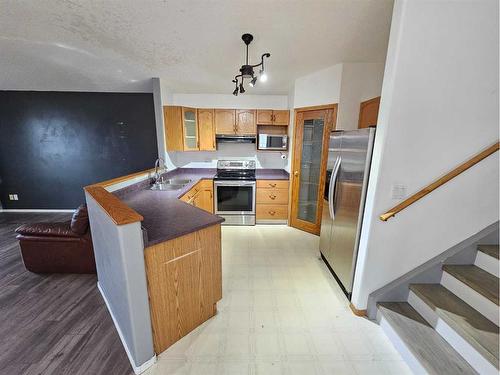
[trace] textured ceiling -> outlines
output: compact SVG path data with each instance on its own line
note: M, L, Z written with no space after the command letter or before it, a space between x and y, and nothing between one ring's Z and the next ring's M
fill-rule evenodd
M272 56L265 65L270 75L268 82L247 90L259 94L286 94L290 85L296 77L342 62L384 62L386 52L393 0L255 0L251 1L231 0L119 0L82 1L70 0L0 0L0 89L45 90L150 91L150 78L158 76L175 92L192 93L230 93L234 87L231 80L244 60L244 45L240 38L242 33L251 32L255 38L250 47L250 63L258 63L261 53L270 52Z

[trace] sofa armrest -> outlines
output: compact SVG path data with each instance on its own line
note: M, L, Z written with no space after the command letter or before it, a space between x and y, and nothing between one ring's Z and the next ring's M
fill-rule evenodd
M73 232L70 228L69 222L57 222L55 223L40 223L26 224L22 225L15 230L15 232L24 237L32 236L41 237L55 237L78 238L82 236Z

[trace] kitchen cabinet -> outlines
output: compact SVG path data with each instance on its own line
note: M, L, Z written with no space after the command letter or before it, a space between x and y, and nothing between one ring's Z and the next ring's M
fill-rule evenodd
M289 180L257 180L256 187L256 219L258 223L279 223L286 222L288 217Z
M182 107L178 106L164 106L164 129L165 141L166 147L168 151L184 151L183 132L183 125L182 120L183 116L182 111Z
M216 149L215 134L214 111L213 109L197 109L198 125L199 149L201 151L212 151Z
M237 109L236 112L236 122L235 131L236 135L256 135L256 110L245 110Z
M215 119L215 124L216 134L227 135L234 135L235 133L236 115L236 111L233 109L215 109L214 113Z
M222 297L221 229L220 223L186 235L145 248L144 255L153 338L155 352L159 354L205 321L216 314L216 304Z
M198 128L197 115L197 109L193 108L182 107L183 129L183 135L184 151L188 151L199 150Z
M213 192L213 180L201 180L180 198L183 201L187 203L211 213L215 212L214 211Z
M360 110L358 124L358 129L365 128L372 126L376 126L377 122L378 115L381 97L375 97L375 98L365 101L360 104Z
M268 125L285 126L289 126L289 110L257 110L256 116L258 125Z

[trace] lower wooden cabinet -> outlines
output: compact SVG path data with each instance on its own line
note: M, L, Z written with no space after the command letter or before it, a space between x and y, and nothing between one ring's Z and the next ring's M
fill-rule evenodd
M159 354L205 321L216 314L216 304L222 297L221 237L220 223L183 236L148 247L144 251L149 301L155 353Z
M277 223L286 222L288 217L288 200L289 192L288 188L289 180L257 180L256 201L256 219L258 223Z
M180 198L183 201L208 212L212 213L214 212L213 191L213 180L201 180Z

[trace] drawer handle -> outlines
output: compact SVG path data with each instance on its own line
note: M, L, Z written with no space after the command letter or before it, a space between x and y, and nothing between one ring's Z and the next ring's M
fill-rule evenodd
M277 213L274 211L269 211L268 213L273 216Z
M276 187L276 183L269 183L269 186L272 187Z
M276 198L276 196L274 195L269 195L269 198L273 200L277 199Z

